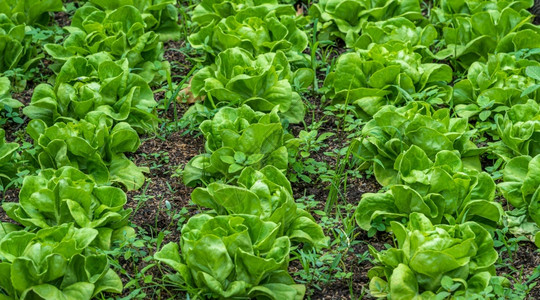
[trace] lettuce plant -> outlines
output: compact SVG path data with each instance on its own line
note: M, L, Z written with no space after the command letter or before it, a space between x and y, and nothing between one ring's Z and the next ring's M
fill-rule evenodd
M268 114L257 113L245 105L238 108L223 107L211 120L204 121L200 127L207 141L205 145L207 152L194 157L188 163L182 172L184 184L191 186L200 183L206 184L218 180L229 181L233 180L247 167L252 167L257 170L269 165L284 171L288 168L288 153L287 146L292 137L285 133L277 113L277 108Z
M352 48L363 49L368 49L372 43L381 44L385 44L391 42L403 42L405 41L411 45L415 51L425 55L426 51L420 51L428 48L434 44L438 38L438 32L434 25L430 24L425 24L419 25L404 17L396 17L375 22L368 22L363 26L361 35L353 35L347 36L347 45Z
M144 174L145 168L138 167L123 154L136 151L140 145L140 141L137 132L126 123L121 122L112 127L110 120L103 116L98 118L90 118L76 122L58 122L49 127L42 120L33 120L28 124L27 131L33 140L36 147L36 157L37 163L41 169L51 168L56 169L66 166L71 166L78 169L86 174L91 175L97 184L119 183L125 186L129 191L140 188L144 182Z
M21 230L20 226L16 225L12 223L2 222L0 222L0 242L8 233Z
M391 220L398 221L408 218L410 213L417 212L423 214L435 224L447 223L452 224L473 221L488 228L494 228L500 223L503 213L501 205L494 201L495 193L495 183L488 173L465 169L458 152L443 150L437 153L434 161L430 160L425 152L420 148L414 145L399 156L394 166L398 174L398 184L391 185L386 193L367 193L363 195L355 213L355 217L360 227L365 230L372 230L375 223L389 224Z
M536 92L540 87L540 66L536 65L533 66L528 66L525 70L525 74L531 79L536 81L537 83L533 85L528 86L522 93L522 96L533 94L538 96L540 93ZM531 97L534 98L534 96Z
M19 108L23 106L24 105L20 102L12 98L10 93L11 89L11 83L9 79L5 77L0 77L0 110L4 110L6 106L10 107L11 108Z
M16 143L10 143L6 142L4 129L0 129L0 184L3 190L8 187L12 179L17 172L18 165L16 161L17 157L17 151L20 146ZM10 91L11 87L10 80L4 77L0 77L0 110L6 109L6 107L15 108L20 108L23 104L16 100L11 98Z
M385 106L374 115L372 120L367 123L362 129L361 136L353 141L351 148L354 154L353 163L359 164L362 169L372 166L377 181L384 186L394 183L398 183L398 171L394 167L404 152L414 145L422 149L430 160L434 161L438 153L444 150L460 152L463 168L481 170L479 155L486 150L477 147L471 139L475 135L475 130L470 130L467 118L451 118L449 109L442 109L436 110L424 102L412 102L403 107Z
M452 81L452 69L446 64L423 63L421 55L415 52L411 46L400 42L393 42L385 44L372 44L368 49L342 55L337 62L335 71L329 74L325 81L325 87L329 89L325 96L338 103L351 103L357 107L356 112L361 118L368 120L385 105L390 104L397 105L411 99L411 95L429 89L434 89L439 102L448 102L452 94L447 84Z
M238 48L230 48L218 54L215 63L202 69L195 74L191 83L191 88L195 97L204 97L204 103L208 106L231 106L236 107L246 104L256 111L269 112L278 107L280 116L292 123L298 123L304 119L305 111L304 105L299 95L292 89L291 84L294 80L294 74L291 70L286 55L282 52L261 54L254 58L248 51Z
M386 20L396 17L403 17L413 21L421 21L423 18L420 6L420 1L416 0L386 0L378 1L356 0L321 0L312 5L310 9L310 15L314 18L318 18L322 24L321 30L323 34L319 39L327 39L335 36L344 40L350 40L350 37L359 34L366 23L371 22Z
M255 56L266 53L271 52L283 51L290 59L301 62L303 58L300 54L307 48L308 40L306 33L299 28L302 24L296 15L296 13L291 5L288 10L269 11L259 10L260 15L254 15L250 13L240 13L217 21L213 21L209 24L201 28L189 37L189 41L192 46L197 49L203 49L210 54L215 55L229 48L239 47L246 50Z
M485 126L490 126L492 131L495 131L495 125L493 121L496 114L507 110L514 105L526 103L527 97L540 100L540 93L532 92L525 97L522 95L523 91L535 85L536 81L525 73L529 66L540 66L539 62L523 59L517 59L515 55L503 53L490 55L487 63L478 62L474 62L468 70L467 78L460 81L455 84L453 101L455 106L455 111L460 117L475 118L482 122L486 122Z
M500 114L496 116L495 120L497 128L497 133L501 140L492 145L493 152L502 158L507 161L516 156L523 155L535 156L540 154L540 105L535 100L529 100L523 104L517 104L511 107L506 113L504 117Z
M257 16L258 15L265 15L272 11L280 12L282 11L287 12L291 10L290 5L282 5L276 0L201 0L193 10L191 17L191 20L196 24L200 26L206 26L213 22L216 23L230 16L234 16L240 14Z
M463 17L467 17L483 11L501 11L505 8L510 7L518 12L530 8L533 4L534 0L486 0L482 1L470 0L461 1L443 0L437 0L432 3L434 4L430 15L432 23L442 23L446 24L452 21L456 16Z
M178 22L178 10L176 6L177 2L176 0L162 0L158 1L148 0L91 0L88 2L103 10L112 11L124 5L130 5L136 7L142 15L147 31L152 31L158 34L161 41L176 40L180 40L181 28Z
M156 84L164 80L171 69L168 62L162 60L163 52L163 44L155 32L146 30L146 24L143 16L135 6L125 5L111 11L103 11L93 6L84 6L78 9L72 19L72 23L69 28L70 34L64 41L62 45L52 44L45 45L45 51L61 66L70 58L76 55L85 56L101 52L106 52L113 56L113 60L127 59L128 66L148 82Z
M368 273L370 280L370 294L378 298L405 299L445 299L451 297L469 299L472 295L477 295L488 288L495 272L494 264L497 260L498 256L493 240L488 231L473 221L457 225L433 225L424 215L414 212L406 226L397 222L392 222L392 228L397 240L397 247L379 252L369 245L370 251L375 259L375 266Z
M64 11L62 0L4 0L0 2L0 13L5 15L17 24L21 24L32 25L37 24L46 26L49 21L49 12L57 12Z
M236 214L243 215L253 215L265 221L271 221L279 225L278 236L287 235L291 241L301 242L319 249L328 245L328 239L324 235L322 229L308 212L298 208L292 195L292 189L290 183L284 175L275 167L269 165L258 171L250 167L245 169L239 177L237 186L218 183L212 183L205 188L196 188L191 195L192 200L195 204L212 209L213 213L220 215Z
M509 225L514 233L522 235L527 234L536 234L535 243L540 246L540 154L533 157L529 156L519 156L512 159L508 162L503 170L503 182L499 183L498 187L504 197L516 210L508 213L509 217Z
M2 229L0 229L0 298L17 300L30 299L78 299L83 300L92 299L102 292L120 293L122 289L122 282L118 275L110 268L107 256L93 251L89 246L98 234L97 230L88 228L77 229L71 224L43 229L35 233L9 229L7 234L2 236ZM0 224L0 228L5 227Z
M140 132L149 132L156 129L158 120L155 108L157 104L153 96L153 92L146 81L142 77L131 72L128 61L124 59L115 62L111 56L104 53L99 53L85 58L81 57L72 57L68 59L59 72L54 86L47 84L40 84L35 88L30 105L24 108L24 112L29 118L42 120L48 125L52 125L58 121L68 122L83 119L87 116L93 116L104 115L112 119L115 123L126 122Z
M16 161L17 155L16 151L19 149L19 145L16 143L10 143L6 142L5 137L5 133L4 129L0 129L0 183L2 187L2 190L6 188L10 185L12 177L13 179L17 172L18 165Z
M134 235L133 229L127 225L130 214L132 210L123 208L127 201L127 196L121 189L109 186L98 186L91 177L72 167L68 166L56 170L50 169L42 170L38 176L25 176L19 196L19 202L4 202L3 207L9 217L28 228L48 228L67 223L74 223L76 227L97 229L98 234L93 242L102 249L110 249L112 242L125 240L124 235Z
M175 279L191 294L204 298L232 299L236 298L275 299L303 299L305 291L305 286L296 284L286 270L289 263L290 241L286 236L279 236L279 225L269 221L263 221L256 216L242 215L233 215L212 217L206 214L199 214L189 219L181 231L180 250L178 243L169 243L154 255L155 259L172 267L178 274Z
M17 25L4 14L1 13L2 8L0 3L0 75L8 71L13 71L19 69L23 72L27 71L43 57L43 55L38 53L36 46L32 44L32 41L27 31L31 29L23 24ZM19 87L24 88L25 84ZM24 3L28 1L20 1Z
M443 48L435 53L433 57L440 60L450 60L455 68L467 69L473 63L477 61L486 61L489 53L504 52L513 52L522 49L531 49L540 47L540 29L528 22L531 17L530 13L525 10L516 10L511 7L499 7L493 5L476 12L471 15L453 16L447 22L440 24L442 28L442 37L444 41ZM465 2L461 1L458 3L462 4Z

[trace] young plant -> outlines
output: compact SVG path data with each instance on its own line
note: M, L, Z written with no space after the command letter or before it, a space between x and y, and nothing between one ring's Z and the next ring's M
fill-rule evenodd
M488 173L465 169L458 152L443 150L437 154L434 161L430 160L422 149L414 145L398 157L394 167L398 174L398 184L394 184L389 187L390 191L375 194L369 193L364 194L357 208L355 215L358 225L365 230L377 230L375 224L388 225L392 220L399 221L409 218L410 214L414 212L423 213L433 224L452 224L473 221L489 229L497 228L504 214L501 205L494 201L496 185ZM383 231L387 226L382 226Z
M11 83L9 79L5 77L0 77L0 111L5 111L9 113L13 113L13 109L17 109L23 106L23 104L19 101L12 98L11 97L10 93L11 89ZM0 121L1 122L4 120Z
M537 245L540 245L540 177L537 175L540 174L540 154L534 157L528 156L519 156L512 159L507 163L503 171L503 182L499 183L498 187L504 197L516 210L508 213L510 230L514 233L521 235L536 235L534 239Z
M496 135L496 127L494 121L496 114L505 112L513 106L517 104L525 104L529 98L540 100L540 94L530 89L535 86L536 82L534 78L527 76L529 70L535 66L540 68L540 63L532 60L522 59L518 59L513 55L505 53L500 53L495 55L490 55L487 63L475 62L468 68L467 78L460 81L455 84L453 102L455 106L455 110L458 116L477 120L491 135ZM530 90L525 97L523 94L525 90ZM476 128L480 127L478 123Z
M70 299L91 300L102 292L121 293L122 289L122 282L119 276L110 269L107 256L97 252L90 246L98 234L97 230L89 228L77 229L71 224L66 224L41 230L35 233L19 230L10 224L0 223L0 297L7 299L21 300L26 299Z
M14 22L19 25L41 25L46 26L50 18L50 12L57 12L64 11L63 3L62 0L5 0L0 3L0 14L3 14Z
M137 132L126 123L120 122L113 127L109 119L102 115L96 118L89 117L85 120L67 123L59 122L49 127L42 120L33 120L28 124L27 132L34 141L36 149L36 164L42 169L59 169L65 166L71 166L91 176L97 184L119 183L123 185L129 190L134 190L141 187L145 179L143 172L148 172L147 168L139 168L123 154L136 151L140 145L140 141Z
M436 89L439 96L445 102L449 102L452 94L451 89L447 84L452 81L452 70L447 64L423 63L421 55L415 52L409 44L396 42L384 44L373 44L368 49L344 54L338 59L335 70L326 77L324 86L330 90L325 95L335 103L355 104L355 114L368 122L384 105L401 105L412 100L411 95L430 88Z
M238 107L246 104L256 111L269 112L277 108L280 116L292 123L299 123L304 119L305 111L304 105L299 94L293 91L291 84L296 76L291 70L287 57L281 50L275 53L267 53L254 57L246 50L239 48L230 48L218 54L215 63L200 70L194 76L190 85L194 96L204 98L204 105L214 108L218 106L226 106ZM313 82L312 78L308 78L304 81L309 85Z
M5 131L2 129L0 129L0 183L2 187L1 190L3 191L12 185L12 181L15 177L17 173L18 166L17 161L17 151L19 148L19 144L15 143L7 143L5 139Z
M127 225L131 210L123 208L127 201L126 194L119 188L108 186L98 186L91 177L72 167L67 166L57 170L47 169L41 171L38 176L25 176L19 196L19 202L4 202L3 208L9 217L28 228L33 229L49 228L67 223L74 223L77 228L95 228L99 233L94 240L93 244L102 249L110 249L113 243L123 241L128 237L134 235L133 229Z
M60 68L68 59L74 56L85 56L105 52L113 56L114 60L127 59L129 68L142 77L148 83L157 84L165 80L170 72L170 66L168 62L162 60L163 54L163 44L160 40L159 35L152 31L148 31L144 16L136 7L128 5L121 6L112 11L103 11L94 6L89 5L78 8L72 19L69 36L64 40L63 44L48 44L44 47L46 52L57 62L56 69Z
M490 53L508 53L524 49L532 49L540 47L540 29L529 22L532 16L526 10L527 4L533 1L462 1L450 3L452 1L442 1L441 5L431 11L432 23L442 31L441 38L444 42L443 48L431 56L438 60L450 60L455 70L467 70L474 62L487 60Z
M141 1L135 0L89 0L88 2L95 6L108 12L113 11L121 6L128 5L136 7L140 12L144 18L145 27L146 31L151 31L157 33L161 41L164 42L171 40L179 40L181 33L181 27L178 23L178 18L179 14L176 0L163 0L159 1L145 0Z
M200 183L207 184L214 181L223 181L227 182L234 181L245 168L251 167L257 170L269 165L274 166L278 169L285 171L288 166L288 144L292 137L285 133L279 116L277 107L267 114L256 112L249 107L245 105L238 108L224 107L216 114L213 119L204 121L200 127L206 139L205 146L207 153L201 154L190 160L182 172L183 180L186 185L192 186Z
M0 58L0 76L7 76L12 77L13 84L20 89L25 89L26 81L30 77L30 70L44 55L39 54L35 44L33 44L30 32L30 27L25 26L25 24L16 24L5 15L1 13L2 11L2 5L6 5L4 0L0 5ZM20 80L16 77L26 77ZM19 1L26 3L30 1ZM21 73L25 75L20 76Z
M490 145L493 152L501 158L507 161L517 156L524 155L535 156L540 154L540 106L535 100L529 100L523 104L516 104L509 109L504 116L499 114L495 118L498 136L500 137L500 141Z
M296 12L292 6L284 7L278 10L272 10L270 6L262 5L254 7L247 7L236 14L219 20L214 20L189 36L189 41L195 49L202 49L214 56L227 49L238 47L246 50L255 56L280 50L284 52L293 65L309 65L306 56L301 54L308 46L308 36L301 28L303 19L296 17Z
M296 284L287 271L289 260L290 242L287 236L279 236L279 225L269 221L262 221L258 216L240 215L233 215L212 217L206 214L200 214L191 218L182 228L180 246L176 243L169 243L154 255L155 259L170 266L177 273L175 277L181 289L186 291L192 296L206 298L248 298L293 299L298 300L303 299L305 292L305 286Z
M292 188L286 177L275 167L268 165L259 171L249 168L244 169L238 179L237 186L218 183L213 183L204 188L196 188L191 195L192 200L195 204L212 209L212 213L220 215L236 214L256 216L262 220L271 221L279 225L279 236L286 235L292 242L301 243L319 249L327 246L328 240L321 228L310 214L302 209L298 208L292 195Z
M364 25L369 22L385 20L395 17L402 17L414 21L420 21L424 20L420 6L420 1L416 0L409 1L405 0L391 0L375 1L353 0L321 0L311 6L310 11L310 15L314 18L318 18L322 24L319 39L325 40L332 39L336 37L348 42L360 33ZM350 48L350 43L347 44Z
M361 137L354 140L351 147L355 157L352 163L358 164L362 168L368 168L372 166L377 181L384 186L399 182L399 173L394 167L403 153L413 146L420 148L431 161L435 160L437 154L444 150L451 151L456 150L460 152L460 159L464 168L481 171L481 167L479 155L486 149L478 148L472 140L475 131L469 129L469 124L467 118L451 118L449 109L436 110L424 102L412 102L407 105L399 108L392 106L385 106L373 116L373 120L369 121L362 129Z
M370 280L370 294L378 298L405 299L418 299L457 297L467 298L484 292L490 285L495 273L494 264L499 256L493 246L493 240L488 231L473 221L457 225L432 225L428 218L419 213L412 213L407 226L397 222L392 222L392 230L396 235L397 247L379 252L370 245L370 251L375 259L375 265L368 273Z
M81 120L88 116L96 117L104 115L113 120L115 124L121 122L127 122L139 132L151 132L157 129L158 120L155 108L159 105L155 100L151 89L146 81L140 76L132 73L127 59L114 61L114 57L105 52L85 57L72 57L67 60L58 74L54 86L47 84L41 84L36 87L32 96L31 102L23 111L29 118L43 120L49 127L58 121L68 122Z

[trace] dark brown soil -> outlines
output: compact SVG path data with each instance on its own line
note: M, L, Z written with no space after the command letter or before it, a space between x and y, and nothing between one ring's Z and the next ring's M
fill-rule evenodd
M3 196L3 202L18 202L18 197L19 189L8 189ZM4 222L15 223L14 221L9 218L3 209L1 205L0 207L0 222Z
M385 243L391 243L390 235L386 233L380 233L374 237L368 239L365 232L358 232L356 240L350 241L350 246L346 250L340 249L340 242L333 239L334 235L338 230L343 230L343 225L340 220L333 228L325 228L325 234L332 238L331 243L332 247L318 254L322 256L326 254L342 255L341 262L337 269L326 270L320 274L316 270L312 270L308 281L299 274L303 267L299 260L290 261L289 272L294 275L296 281L305 284L307 290L306 299L351 299L351 294L358 298L363 296L367 293L369 281L366 273L372 266L367 258L361 259L357 256L367 253L368 249L368 242L380 251ZM302 124L292 124L289 129L294 136L298 136L301 130L305 130L315 122L324 120L319 129L319 134L330 132L336 134L325 141L325 145L318 151L311 153L310 157L319 162L325 162L329 169L336 170L336 157L325 155L325 153L344 148L349 144L344 133L339 131L339 123L336 117L325 115L321 100L321 95L314 93L303 97L307 100L308 112ZM301 181L292 183L293 192L296 200L304 196L312 195L317 203L313 210L323 211L329 196L330 183L322 181L315 175L310 175L311 183ZM337 196L338 205L352 204L356 205L364 193L377 192L380 188L379 184L372 178L358 178L348 177L346 181L347 190ZM352 272L352 277L335 279L336 272ZM336 207L333 207L327 217L331 219L339 219L336 215ZM312 213L318 223L323 219L321 215ZM323 84L321 79L318 84Z
M133 192L128 192L128 206L135 209L139 204L139 208L136 214L132 216L132 222L138 226L143 227L167 228L171 222L171 211L177 211L190 205L190 195L193 189L183 185L180 178L176 177L172 177L179 166L183 167L191 158L198 154L203 150L204 146L202 138L195 138L188 135L182 135L182 132L175 132L164 139L156 138L152 138L144 141L139 149L133 156L135 162L138 166L149 167L151 172L147 176L147 181L143 189ZM170 203L170 210L166 208L166 200Z
M535 17L533 21L534 24L536 25L540 25L540 2L539 0L535 0L534 3L533 7L530 10L530 11Z
M128 207L134 210L131 221L138 231L140 240L150 235L155 238L159 232L167 232L163 239L162 245L171 242L179 242L181 222L200 212L196 206L191 203L190 196L193 189L184 185L180 177L174 177L175 172L178 167L183 167L191 158L204 151L204 142L202 138L186 135L181 130L162 137L143 137L141 146L131 157L138 166L150 168L144 187L136 191L128 192ZM141 259L124 259L121 255L118 263L129 273L120 275L124 283L137 276L138 272L149 265L152 261ZM153 276L159 281L163 279L162 269L168 269L164 266L160 269L152 267L144 274ZM151 297L167 293L150 287L143 287L143 291ZM177 108L177 114L181 116L187 108L180 104ZM158 249L145 247L141 250L153 255ZM122 296L126 296L133 291L125 289ZM167 113L166 118L173 115L172 108ZM175 295L167 295L168 298ZM174 273L172 270L167 273Z
M71 24L71 15L66 12L59 12L55 14L54 19L55 22L58 26L63 27L70 26Z
M181 81L188 74L191 69L193 64L187 55L188 51L183 50L187 47L186 45L186 41L171 41L164 44L165 51L164 55L164 59L170 62L171 66L171 75L174 81Z
M503 261L509 262L510 266L504 266L496 271L499 276L504 276L511 279L512 284L519 283L523 284L540 264L540 250L531 242L521 242L517 251L511 255L506 251L499 251L499 254ZM532 288L527 297L527 299L535 300L540 298L540 276L528 284L536 282L536 286Z

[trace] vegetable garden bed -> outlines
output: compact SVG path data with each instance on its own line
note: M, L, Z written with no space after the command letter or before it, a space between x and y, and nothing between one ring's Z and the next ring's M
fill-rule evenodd
M4 197L0 209L0 299L415 299L540 299L540 28L533 15L540 3L530 0L508 1L330 0L308 1L277 0L35 1L6 1L0 4L0 136L0 180Z

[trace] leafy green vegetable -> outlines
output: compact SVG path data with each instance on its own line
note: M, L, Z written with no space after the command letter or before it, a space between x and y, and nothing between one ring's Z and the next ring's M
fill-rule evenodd
M451 118L449 109L434 110L429 104L422 102L412 102L403 107L385 106L374 115L372 120L367 123L362 129L361 137L354 140L351 149L355 155L354 163L359 164L361 168L367 168L373 166L374 173L378 182L384 186L394 183L399 183L399 174L395 167L402 153L414 145L422 149L430 160L434 161L438 153L444 150L456 150L460 152L464 169L474 169L481 171L479 155L486 150L478 147L471 140L476 131L469 129L468 119L464 118Z
M156 84L165 80L170 72L170 66L168 62L163 60L163 44L155 32L147 30L144 17L135 6L125 5L114 10L106 12L92 6L84 6L78 9L72 19L71 27L68 27L70 34L64 41L62 45L54 44L45 45L45 50L61 66L70 58L76 55L85 56L102 52L106 52L112 56L114 60L127 59L129 67L148 82Z
M122 288L121 280L113 271L109 269L107 257L101 254L84 255L85 249L98 232L88 229L75 230L70 226L66 225L40 231L36 234L18 231L7 234L0 243L1 270L4 280L0 285L8 294L12 294L13 299L74 299L89 299L93 296L103 291L114 292L120 292Z
M170 40L180 40L181 28L178 22L178 10L176 6L177 2L176 0L161 0L157 1L151 0L91 0L88 2L103 10L112 11L121 7L121 6L128 5L136 7L142 15L147 31L151 31L155 32L160 36L160 40L164 42Z
M192 158L182 172L184 184L191 186L201 183L206 184L210 182L223 180L227 182L235 178L248 166L258 170L269 164L285 172L288 166L288 156L287 145L291 140L291 136L285 133L281 124L276 108L268 114L257 112L245 105L238 108L223 107L212 119L204 121L200 127L207 141L205 145L207 152Z
M528 66L525 71L526 75L537 82L539 82L533 85L529 86L523 91L521 96L523 96L535 93L538 98L539 93L536 92L540 87L540 66L536 65L534 66ZM535 97L530 97L533 98Z
M507 163L503 171L503 182L499 183L498 187L506 200L516 209L512 212L509 212L509 225L513 233L521 235L540 233L540 154L533 157L529 156L519 156L512 159ZM540 241L536 239L537 244Z
M200 296L204 298L215 298L230 299L234 298L281 299L303 299L305 287L301 285L296 285L291 277L287 272L289 261L290 241L286 236L279 236L279 225L272 222L260 220L257 216L241 215L233 215L212 217L205 214L199 214L189 219L182 229L180 245L181 254L177 243L170 243L164 246L162 250L155 254L155 259L170 266L177 272L182 283L191 294Z
M29 25L38 24L46 26L49 21L49 12L57 12L64 11L62 0L4 0L0 2L0 14L4 14L16 24L23 24Z
M373 22L368 22L363 26L361 35L348 35L346 39L347 45L352 48L367 49L372 43L381 44L385 44L391 42L398 42L402 43L405 41L411 45L415 51L425 55L427 54L426 49L435 44L438 37L438 33L434 25L430 24L421 24L421 26L404 17L395 17L390 19Z
M28 228L48 228L67 223L72 223L81 228L93 228L99 231L94 243L102 249L110 249L112 242L125 240L124 235L134 235L133 229L127 225L130 214L132 210L123 208L127 201L126 194L119 188L108 186L98 186L89 176L74 168L67 166L56 170L48 169L42 170L38 176L25 176L19 196L19 202L5 202L3 207L9 217Z
M218 22L230 16L234 16L239 14L252 15L256 16L259 15L266 15L271 11L276 11L279 15L283 11L287 12L291 10L289 5L282 5L276 0L201 0L199 4L194 9L192 13L191 20L200 26L206 26L213 22Z
M138 167L123 154L136 151L140 145L140 141L136 131L127 124L122 122L117 124L113 127L110 119L103 115L96 118L89 117L78 122L58 122L49 127L41 120L31 120L26 130L33 140L36 147L36 155L37 163L41 169L51 168L56 169L66 166L71 166L78 169L84 173L92 176L97 184L119 183L125 186L129 191L140 188L144 182L144 174L145 168Z
M11 108L18 108L23 106L23 104L15 99L11 98L10 92L11 88L11 84L9 79L5 77L0 77L0 110L4 110L7 106Z
M79 120L89 116L96 117L104 114L116 123L126 122L140 132L151 132L157 128L158 119L155 109L157 103L154 99L152 90L143 78L130 72L130 68L126 58L115 62L112 57L104 52L86 57L72 57L67 60L58 74L54 87L48 84L40 84L35 88L30 105L24 108L24 112L29 118L42 120L48 125L52 125L58 121L66 122Z
M508 161L516 156L523 155L535 156L540 154L540 106L535 100L528 100L526 103L513 105L506 113L504 117L498 114L495 118L498 135L502 140L490 146L493 152L505 160Z
M32 44L29 32L30 28L25 26L24 24L16 25L4 14L0 13L0 75L8 71L12 71L19 69L23 72L27 71L40 60L43 56L42 54L38 54L36 46ZM2 4L0 4L0 12L2 11ZM23 84L18 88L23 88L25 84ZM19 1L24 2L28 3L28 1Z
M325 85L330 91L325 95L336 103L351 103L357 107L356 112L361 118L368 120L386 104L401 104L412 99L411 95L424 90L435 89L438 99L435 103L440 104L444 102L448 102L452 94L451 89L447 83L452 81L452 69L446 64L422 63L422 57L409 45L399 42L393 42L385 44L372 44L368 50L360 50L356 52L343 54L338 60L335 71L329 74L325 81Z
M494 55L490 55L487 63L475 62L471 65L468 71L467 78L458 82L454 87L454 97L455 111L460 117L475 118L484 123L493 133L496 128L493 121L496 114L507 111L513 105L526 103L527 98L522 95L523 91L535 85L535 80L526 75L526 71L529 66L535 66L540 67L540 63L530 60L522 59L518 59L512 54L501 53ZM540 100L540 93L532 92L527 97Z
M310 9L310 15L314 18L321 20L322 24L320 40L330 39L335 36L344 40L351 40L347 36L351 36L358 35L366 23L370 22L386 20L395 17L403 17L412 21L419 21L424 20L420 6L420 1L416 0L385 0L377 1L355 0L321 0L312 5Z
M461 17L467 17L483 11L501 11L505 8L510 7L519 12L531 7L534 1L526 0L488 0L484 1L468 0L463 1L441 0L436 0L431 11L431 21L435 23L441 23L446 24L450 22L458 16Z
M373 296L380 298L387 297L393 299L444 299L450 296L468 298L483 291L489 286L490 280L494 278L495 270L494 265L498 257L492 238L486 229L474 222L469 222L457 225L432 225L428 218L419 213L413 213L407 227L397 222L392 222L392 230L395 234L397 241L397 248L392 248L378 252L370 245L370 251L375 259L375 267L368 272L370 280L370 291Z
M513 2L518 3L515 7L507 6L511 1L456 1L452 4L447 0L445 6L433 9L432 20L442 31L443 49L432 55L436 60L451 60L455 68L467 69L473 63L477 61L485 61L490 53L511 52L526 48L531 49L540 47L540 29L530 24L531 14L524 9L521 2ZM475 3L475 8L471 11L467 8L467 2ZM453 11L458 11L459 15L455 16ZM448 12L444 12L448 8L452 9Z
M239 47L246 50L255 56L266 53L271 52L283 51L291 60L302 62L308 65L307 60L300 54L307 48L308 40L306 33L298 27L302 25L292 5L288 9L270 10L268 6L261 6L260 9L253 8L253 10L244 11L220 20L211 22L194 33L189 37L189 41L192 46L197 49L203 49L213 55L215 55L229 48Z
M0 233L0 288L3 292L2 299L58 299L62 300L75 299L90 299L102 292L120 293L122 289L122 281L118 276L109 266L107 255L97 253L89 247L98 234L97 230L88 228L76 229L70 223L60 226L43 229L36 233L12 230L3 236Z
M295 77L290 68L287 58L283 52L261 54L254 58L248 51L238 48L230 48L218 54L215 64L203 68L194 75L191 84L192 91L195 97L205 97L204 104L211 107L226 105L236 107L246 104L256 111L271 112L275 107L279 107L280 116L292 123L298 123L304 119L305 111L304 105L298 93L294 92L291 85Z
M503 214L501 204L494 202L495 192L495 183L488 173L464 169L459 152L443 150L437 153L434 161L431 161L423 150L415 145L399 155L393 168L396 170L399 184L391 185L388 192L375 194L367 193L363 195L355 213L355 217L360 227L365 230L371 230L372 224L382 221L386 224L393 220L398 221L408 218L410 213L417 212L422 213L435 224L445 223L452 224L473 221L488 228L495 228L501 221Z
M322 229L315 221L311 215L302 209L298 208L292 195L292 188L286 177L275 167L269 165L258 171L250 167L246 168L239 177L237 186L218 183L211 183L205 188L196 188L191 195L192 201L196 204L210 208L218 215L236 214L256 216L265 221L271 221L280 225L278 236L286 235L292 241L299 242L319 248L327 247L328 243L328 238L324 236Z
M2 188L6 188L10 183L12 178L16 175L18 166L16 159L17 155L16 151L19 149L19 145L16 143L7 143L5 137L5 133L4 129L0 129L0 184ZM19 102L9 98L2 98L2 78L0 78L0 102L5 105L12 101Z

